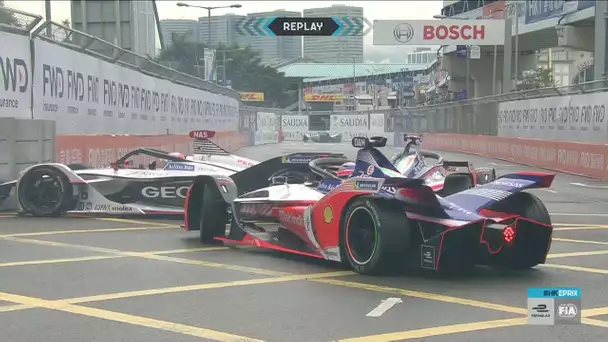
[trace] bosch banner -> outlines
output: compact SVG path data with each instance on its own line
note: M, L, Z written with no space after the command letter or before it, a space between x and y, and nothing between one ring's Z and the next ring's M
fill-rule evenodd
M505 33L505 25L503 20L492 19L494 20L380 20L375 20L373 28L373 45L493 45L504 45Z
M309 128L309 116L301 115L285 115L281 117L281 127L282 131L307 131Z
M264 93L254 92L242 92L240 93L241 97L241 101L252 102L263 102L264 100Z
M304 98L305 102L339 102L343 100L343 94L305 94Z

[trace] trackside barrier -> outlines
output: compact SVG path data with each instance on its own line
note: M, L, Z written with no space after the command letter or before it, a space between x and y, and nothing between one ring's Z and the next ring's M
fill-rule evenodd
M521 164L552 170L581 175L604 180L608 179L608 144L594 144L521 138L513 138L479 135L468 135L444 133L425 133L422 146L426 149L442 150L480 155L484 157L495 158Z
M147 147L156 148L172 152L179 152L187 155L191 154L191 139L186 135L139 135L135 136L123 135L58 135L56 139L56 162L68 164L79 163L88 165L92 167L106 167L123 155L139 147ZM230 152L234 152L243 147L250 145L249 132L227 131L229 132L217 132L212 140L220 146ZM139 156L135 163L148 163L144 156Z

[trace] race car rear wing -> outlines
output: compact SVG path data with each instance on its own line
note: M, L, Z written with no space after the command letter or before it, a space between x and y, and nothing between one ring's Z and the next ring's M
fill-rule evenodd
M196 131L191 131L189 135L193 140L193 155L203 155L210 156L208 155L226 156L231 155L230 153L219 146L210 140L215 136L215 131L203 130Z
M469 162L463 161L443 161L443 166L446 168L451 168L464 167L468 168L470 166Z

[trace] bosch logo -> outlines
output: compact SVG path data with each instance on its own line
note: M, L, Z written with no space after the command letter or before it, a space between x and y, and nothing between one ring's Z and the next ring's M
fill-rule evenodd
M423 28L423 40L432 40L436 39L441 40L457 40L461 39L468 40L485 40L485 25L466 25L437 25L439 26L425 25Z
M151 198L162 198L164 199L181 198L185 199L189 188L188 186L176 187L167 186L161 187L157 187L149 186L144 188L143 188L141 192L144 197Z
M394 34L394 38L398 41L402 43L406 43L412 40L414 35L414 31L413 27L409 24L405 23L401 23L403 24L398 24L395 28L393 32Z

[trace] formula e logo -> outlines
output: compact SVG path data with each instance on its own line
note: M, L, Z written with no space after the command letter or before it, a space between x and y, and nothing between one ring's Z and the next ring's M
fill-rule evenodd
M170 186L158 187L150 186L143 188L141 192L144 197L151 198L161 198L165 199L180 198L185 199L189 188L188 186L174 187Z

